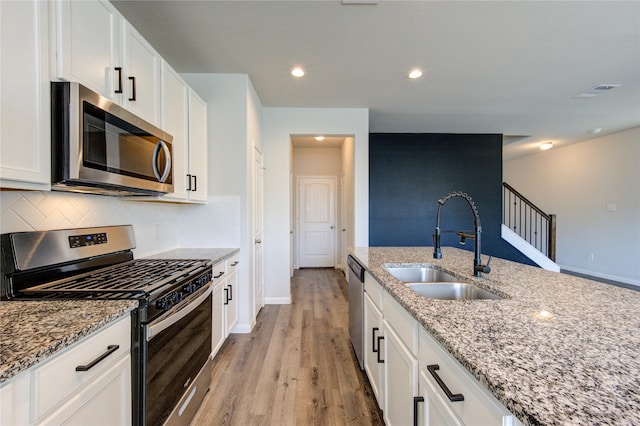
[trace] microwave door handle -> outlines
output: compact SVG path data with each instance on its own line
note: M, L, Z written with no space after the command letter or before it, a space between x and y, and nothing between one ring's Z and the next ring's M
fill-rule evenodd
M163 140L159 140L155 147L152 158L152 168L155 176L158 181L162 183L166 180L169 175L171 168L171 154L169 149L167 145ZM161 148L165 156L165 166L161 176L158 166L158 159Z

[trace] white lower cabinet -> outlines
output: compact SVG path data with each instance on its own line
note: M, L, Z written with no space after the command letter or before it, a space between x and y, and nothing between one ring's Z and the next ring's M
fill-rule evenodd
M416 357L403 342L391 325L385 319L384 323L385 341L384 349L385 375L384 383L385 389L385 405L383 411L385 424L389 426L413 425L413 398L418 395L418 362Z
M434 387L427 376L425 371L421 370L419 374L419 396L414 401L414 408L417 418L417 424L421 426L451 425L460 426L462 424L452 411L448 405L444 402L439 394L438 389Z
M504 426L521 424L509 410L505 407L487 390L479 384L477 380L430 335L422 329L420 335L420 367L421 373L427 385L427 392L429 399L425 398L427 412L431 411L431 406L438 411L438 415L446 420L444 424L465 425L481 424L486 425L500 425ZM431 422L423 424L435 425L440 423ZM450 399L450 395L457 396Z
M369 295L365 291L364 301L364 366L370 382L374 394L380 407L384 407L384 368L383 355L384 337L382 313Z
M11 379L0 388L1 403L0 424L53 425L130 425L132 421L131 376L131 358L130 354L131 324L130 317L126 316L67 348L60 353L34 366Z
M225 292L226 322L226 336L231 333L233 327L237 324L239 311L238 310L239 305L238 302L238 277L237 266L239 262L237 254L226 261L226 268L227 274Z

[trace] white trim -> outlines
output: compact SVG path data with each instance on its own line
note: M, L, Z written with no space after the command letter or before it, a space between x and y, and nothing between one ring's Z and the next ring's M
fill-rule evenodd
M561 265L561 269L563 270L572 272L587 276L586 278L591 277L604 279L632 285L640 287L640 281L631 279L627 277L605 274L589 270L586 270L569 266Z
M551 260L504 224L501 224L501 234L502 238L538 265L544 269L556 272L560 272L560 266Z
M265 305L270 304L291 304L291 297L265 297Z

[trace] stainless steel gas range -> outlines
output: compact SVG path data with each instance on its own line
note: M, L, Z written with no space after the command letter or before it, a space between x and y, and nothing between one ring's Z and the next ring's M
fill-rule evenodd
M133 259L132 249L136 247L133 229L130 225L121 226L12 233L1 235L2 258L3 264L2 299L136 299L140 305L132 313L132 387L133 403L132 425L189 424L209 387L211 376L212 297L212 260Z

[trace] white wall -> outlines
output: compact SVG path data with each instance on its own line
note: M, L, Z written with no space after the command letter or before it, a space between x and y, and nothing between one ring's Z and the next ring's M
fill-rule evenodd
M291 303L290 288L290 214L291 204L290 183L291 159L290 136L296 134L318 134L353 135L354 139L355 162L354 167L354 212L355 219L354 244L360 246L368 246L368 109L330 108L276 108L264 107L263 112L263 136L265 168L265 229L264 233L265 269L265 294L267 303Z
M629 130L529 156L504 162L504 180L545 211L557 214L557 263L564 269L632 284L640 285L640 127ZM612 209L615 204L615 211L607 211Z

